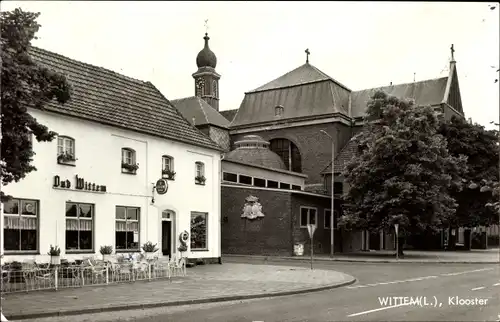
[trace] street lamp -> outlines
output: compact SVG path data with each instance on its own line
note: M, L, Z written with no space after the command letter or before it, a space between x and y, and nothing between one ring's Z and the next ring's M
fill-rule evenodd
M330 225L331 235L330 233L331 243L330 255L333 259L334 253L334 155L335 157L334 141L333 137L329 135L326 131L322 130L319 131L324 134L330 138L331 142L331 196L331 208Z

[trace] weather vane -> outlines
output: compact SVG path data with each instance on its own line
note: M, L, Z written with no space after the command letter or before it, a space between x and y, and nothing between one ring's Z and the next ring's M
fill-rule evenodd
M454 45L452 44L450 48L451 52L451 60L454 61L454 54L455 50L454 49Z
M205 25L206 33L208 33L208 28L209 30L208 23L208 19L205 20Z

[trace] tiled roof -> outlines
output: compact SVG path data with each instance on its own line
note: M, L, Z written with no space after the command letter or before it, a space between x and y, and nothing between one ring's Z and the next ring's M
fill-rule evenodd
M336 83L345 89L350 91L347 87L341 84L309 63L307 63L295 69L260 87L256 89L249 92L249 93L267 90L287 87L316 82L328 80L332 81Z
M201 97L194 96L170 101L181 113L190 123L197 126L204 125L215 125L222 128L228 128L230 122L204 100Z
M381 87L352 92L351 97L351 109L352 117L360 117L365 116L365 112L367 107L367 103L375 90L382 90L388 94L401 98L411 98L415 100L415 105L433 105L442 103L444 99L448 77L438 78L439 79L426 80L418 82Z
M86 120L130 130L188 144L218 150L222 150L219 146L188 122L182 115L161 93L152 83L134 79L103 68L80 62L49 51L34 47L30 47L30 54L34 61L39 64L65 75L73 88L71 99L66 104L62 105L52 102L46 105L46 110Z
M231 123L231 128L242 126L250 126L257 123L276 122L287 120L329 116L337 112L348 116L348 111L350 90L309 64L306 64L253 91L246 93L242 103ZM278 105L284 108L282 115L276 115L275 109Z
M283 161L279 155L269 149L269 143L256 135L249 135L237 142L235 142L236 148L226 154L225 159L234 161L245 162L251 164L258 165L267 168L273 169L286 170L286 167Z
M367 130L367 128L362 128L360 132L353 136L341 150L336 156L334 162L334 173L342 173L345 167L352 159L352 158L356 156L358 147L356 140L357 136L361 134L362 132ZM331 161L326 168L320 174L331 174Z
M231 109L233 110L228 110L220 111L219 113L231 123L234 118L235 114L237 113L238 109Z

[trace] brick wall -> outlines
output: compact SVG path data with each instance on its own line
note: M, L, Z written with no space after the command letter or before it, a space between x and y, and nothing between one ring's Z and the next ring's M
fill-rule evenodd
M221 207L222 229L221 248L223 254L248 254L271 255L291 255L293 250L291 235L291 230L290 211L291 199L290 192L273 191L248 188L239 188L222 186L221 189ZM241 218L242 211L245 203L245 199L250 195L258 197L265 217L252 220Z
M265 131L248 133L243 134L231 135L231 143L232 145L246 135L255 134L260 136L267 141L278 138L283 138L288 139L295 143L301 152L302 172L309 176L305 184L323 183L320 173L331 161L331 140L319 131L324 130L335 139L336 152L338 153L347 142L351 136L351 127L339 123L329 123L325 124L320 124Z
M318 217L317 224L317 228L314 235L313 242L313 249L314 253L321 253L326 254L330 253L331 241L330 230L324 228L325 219L324 218L324 209L330 209L331 200L328 198L318 197L306 195L292 194L292 200L293 232L293 243L301 242L305 243L304 250L304 254L310 254L310 240L307 228L300 228L300 207L304 206L317 208ZM335 252L341 252L341 236L338 228L335 232Z

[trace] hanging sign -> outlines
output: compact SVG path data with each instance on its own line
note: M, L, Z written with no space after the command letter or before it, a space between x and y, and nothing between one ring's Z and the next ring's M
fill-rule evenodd
M158 194L162 195L166 193L168 190L168 184L167 180L163 179L159 179L156 183L155 187Z

